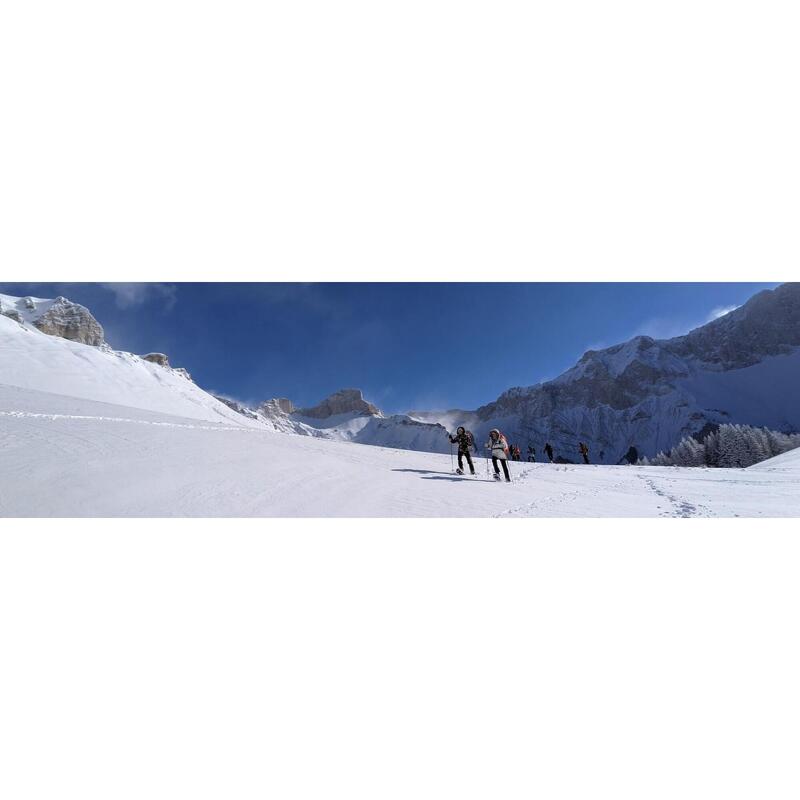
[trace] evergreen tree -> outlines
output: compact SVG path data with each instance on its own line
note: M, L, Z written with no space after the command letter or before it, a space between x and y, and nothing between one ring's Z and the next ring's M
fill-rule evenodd
M655 456L651 458L644 457L637 460L636 464L642 466L660 466L745 468L800 446L800 433L788 434L752 426L737 424L723 424L706 436L701 443L692 436L685 437L667 453L661 451Z

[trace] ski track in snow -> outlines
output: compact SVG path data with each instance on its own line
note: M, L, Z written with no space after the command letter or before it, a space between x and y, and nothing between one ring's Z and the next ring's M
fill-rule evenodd
M266 433L271 431L252 428L241 428L230 425L198 425L187 423L181 423L113 417L86 415L56 414L40 413L20 411L0 411L0 417L43 419L52 421L63 420L99 421L117 423L127 423L175 428L182 428L195 430L228 431Z

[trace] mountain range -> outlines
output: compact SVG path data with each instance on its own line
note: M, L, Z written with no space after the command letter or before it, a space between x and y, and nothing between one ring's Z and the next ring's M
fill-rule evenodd
M112 349L104 340L103 328L87 308L62 297L53 300L0 295L0 384L121 405L222 424L265 428L279 432L419 451L450 452L446 432L465 424L480 442L496 426L524 451L531 444L539 454L546 441L551 443L560 462L578 461L578 441L588 444L592 461L614 465L669 449L686 435L700 435L725 422L746 423L794 433L800 426L800 284L786 284L757 294L741 307L682 336L662 340L639 335L614 347L586 352L575 365L554 380L504 391L495 401L477 409L441 411L419 410L389 416L365 399L359 389L342 389L312 407L297 408L289 398L272 398L252 407L199 388L186 370L172 367L166 354L150 353L141 356Z

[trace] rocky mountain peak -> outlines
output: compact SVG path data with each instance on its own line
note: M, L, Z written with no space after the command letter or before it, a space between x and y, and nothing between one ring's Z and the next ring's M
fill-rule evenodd
M45 334L52 335L93 346L98 346L104 343L104 330L88 309L59 295L44 313L32 320L32 324ZM35 307L32 298L25 298L25 308L30 311L34 311Z
M362 415L381 416L380 410L372 404L364 400L361 390L357 389L343 389L334 393L315 406L310 408L296 410L297 415L311 418L322 419L341 414L354 412Z
M61 296L53 300L30 297L16 297L0 294L0 314L10 318L21 324L34 326L45 334L62 338L93 346L104 345L104 333L102 327L88 309Z

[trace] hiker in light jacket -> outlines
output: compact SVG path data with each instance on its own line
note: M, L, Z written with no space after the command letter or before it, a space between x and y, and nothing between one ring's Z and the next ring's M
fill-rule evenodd
M508 467L506 462L509 456L509 452L507 440L498 429L492 429L489 435L489 439L486 444L486 447L490 452L496 480L500 480L500 470L498 464L498 460L502 465L503 470L506 482L511 482L509 474Z

